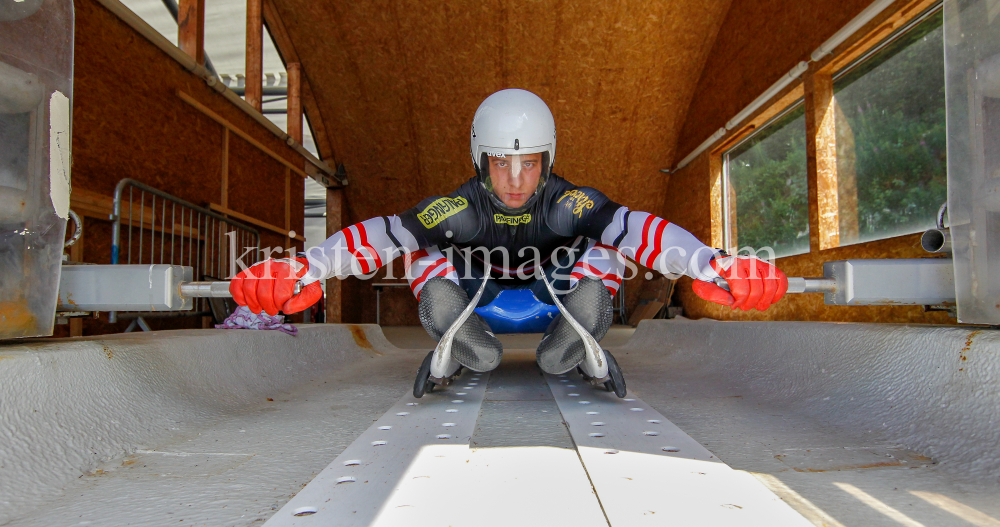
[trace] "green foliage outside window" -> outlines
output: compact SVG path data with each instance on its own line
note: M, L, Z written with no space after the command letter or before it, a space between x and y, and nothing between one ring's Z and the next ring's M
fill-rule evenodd
M918 232L934 226L937 210L947 198L944 60L942 34L942 16L940 10L835 80L834 91L839 110L837 125L838 183L842 183L856 177L856 197L840 194L840 241L841 245Z
M729 222L735 221L735 240L727 240L730 247L772 248L776 258L809 252L809 240L806 141L804 111L801 106L773 122L726 154L728 195L735 195L735 203L727 203Z

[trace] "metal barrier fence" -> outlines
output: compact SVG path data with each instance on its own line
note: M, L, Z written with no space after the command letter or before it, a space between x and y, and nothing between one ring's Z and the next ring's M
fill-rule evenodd
M227 279L241 270L235 260L240 259L246 267L256 262L260 256L260 234L256 229L137 181L126 178L117 183L113 199L112 234L112 264L165 264L189 266L193 268L195 280ZM208 307L207 298L196 299L195 314L204 313ZM110 322L116 322L116 313L110 313Z

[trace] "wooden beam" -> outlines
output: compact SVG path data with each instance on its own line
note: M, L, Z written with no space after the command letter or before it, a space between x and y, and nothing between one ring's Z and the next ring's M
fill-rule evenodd
M228 127L223 127L222 167L221 170L221 194L220 199L223 206L228 207L228 195L229 191L228 187L229 165L229 137L230 133Z
M334 166L336 165L336 155L323 118L309 82L307 73L303 70L301 74L301 102L304 113L308 117L311 130L320 158ZM264 0L263 7L263 14L264 20L282 58L285 63L301 63L300 59L275 5L273 0Z
M287 233L295 231L291 231L291 176L290 171L286 170L285 178L284 197L284 226ZM291 247L291 239L286 233L286 240L285 244L286 248Z
M287 63L286 68L288 77L287 92L287 132L290 137L300 144L302 144L303 138L303 120L301 98L301 65L298 63Z
M178 47L194 59L198 65L204 65L205 61L204 45L205 29L205 0L180 0L178 8Z
M810 85L812 122L807 119L807 129L813 132L806 135L813 138L814 144L813 166L809 173L809 177L815 177L816 201L816 218L818 223L810 224L818 226L818 249L822 250L839 247L839 216L837 166L837 142L835 102L833 95L833 83L830 75L822 72L818 72L810 75L807 81Z
M215 203L210 203L208 207L211 210L218 213L227 215L232 218L263 228L283 236L288 236L290 231L264 221L232 210ZM305 237L297 232L293 238L299 241L305 242Z
M327 189L326 196L326 232L327 238L343 228L344 219L343 214L344 210L343 203L343 191L338 189ZM326 281L326 323L341 323L343 319L342 296L342 280L337 278L331 278Z
M299 57L288 35L288 33L272 0L264 0L262 5L263 11L263 20L267 27L270 34L276 45L279 54L285 64L300 62Z
M253 138L248 134L221 116L205 106L183 91L178 91L177 94L182 100L213 120L225 127L231 132L235 134L296 173L303 177L310 177L301 167L297 166Z
M245 100L259 112L262 110L262 89L263 73L262 69L263 25L263 15L262 0L247 0L246 53L245 86Z

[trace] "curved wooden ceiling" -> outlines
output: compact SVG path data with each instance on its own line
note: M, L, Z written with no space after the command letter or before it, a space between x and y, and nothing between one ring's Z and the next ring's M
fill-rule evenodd
M578 184L596 186L614 199L635 209L657 211L663 202L668 176L659 171L675 161L675 148L694 89L731 0L708 0L571 2L546 0L520 2L455 0L446 2L273 0L313 91L319 116L330 137L335 159L346 166L350 183L346 190L351 221L404 211L428 195L448 193L474 174L468 152L468 128L477 105L495 90L511 87L532 90L548 102L555 116L559 137L555 172Z

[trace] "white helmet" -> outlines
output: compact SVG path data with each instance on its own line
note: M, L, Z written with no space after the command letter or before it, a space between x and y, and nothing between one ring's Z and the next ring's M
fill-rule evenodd
M496 92L485 99L475 113L470 134L470 153L480 181L489 192L495 205L511 212L493 192L488 169L488 157L543 153L543 174L532 198L517 210L527 209L536 199L548 178L556 154L556 133L553 115L544 101L534 93L519 89L507 89Z

